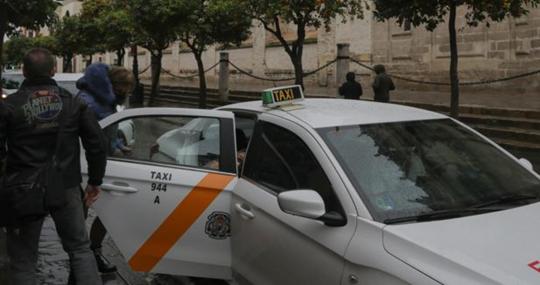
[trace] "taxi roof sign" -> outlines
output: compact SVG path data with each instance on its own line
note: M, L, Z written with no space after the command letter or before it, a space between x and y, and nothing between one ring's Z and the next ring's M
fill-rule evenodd
M291 105L295 102L300 101L304 99L304 95L302 89L300 85L292 85L290 86L286 86L267 89L262 92L262 96L263 106L271 108L286 105Z

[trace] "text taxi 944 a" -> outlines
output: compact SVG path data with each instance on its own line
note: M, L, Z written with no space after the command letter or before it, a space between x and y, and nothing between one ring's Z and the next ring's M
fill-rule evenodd
M526 159L518 160L496 144L460 122L441 114L398 105L335 99L303 99L302 91L296 85L263 91L263 101L234 104L211 110L168 108L148 108L127 110L108 117L100 123L108 134L122 133L122 126L130 126L132 137L126 141L124 134L115 139L130 145L132 152L127 156L119 151L110 151L102 196L95 206L100 217L133 270L138 271L224 279L236 284L540 284L540 202L540 178Z

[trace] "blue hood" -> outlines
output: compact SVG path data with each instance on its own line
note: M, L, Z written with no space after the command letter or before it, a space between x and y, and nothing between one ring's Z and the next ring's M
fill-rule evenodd
M90 109L92 109L98 120L100 120L114 113L116 105L115 103L116 97L113 91L112 84L109 78L108 73L109 69L107 65L100 63L95 63L88 66L83 77L78 80L76 84L78 89L80 90L78 95L86 102Z
M85 91L91 95L97 101L105 105L112 106L115 101L115 96L113 91L112 84L110 80L108 75L109 67L105 64L99 63L95 63L88 66L83 77L78 80L76 84L79 90Z

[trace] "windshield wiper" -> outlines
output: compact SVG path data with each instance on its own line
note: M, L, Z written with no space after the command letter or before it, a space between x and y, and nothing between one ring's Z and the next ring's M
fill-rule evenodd
M512 194L508 195L502 196L493 200L485 202L472 206L472 207L477 209L482 208L484 208L497 205L503 205L514 204L517 202L535 201L539 201L540 197L536 195L518 194Z
M402 217L396 218L392 218L384 220L383 223L388 224L394 224L414 221L417 222L430 221L448 219L479 214L501 210L500 209L484 208L461 208L459 209L437 210L436 211L421 213L419 215Z

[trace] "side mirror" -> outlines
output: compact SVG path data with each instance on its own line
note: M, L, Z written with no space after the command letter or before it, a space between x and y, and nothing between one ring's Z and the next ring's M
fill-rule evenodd
M313 219L318 219L326 213L324 202L320 194L312 190L295 190L283 192L278 195L278 203L282 211L286 212L286 213L302 217Z
M520 158L519 161L524 167L531 171L535 171L534 170L532 163L528 160L524 158Z
M294 215L306 218L318 220L324 222L325 225L333 227L344 226L347 222L346 218L344 218L342 214L335 212L326 212L325 205L323 199L318 192L311 190L294 190L280 193L278 196L278 203L282 211Z

